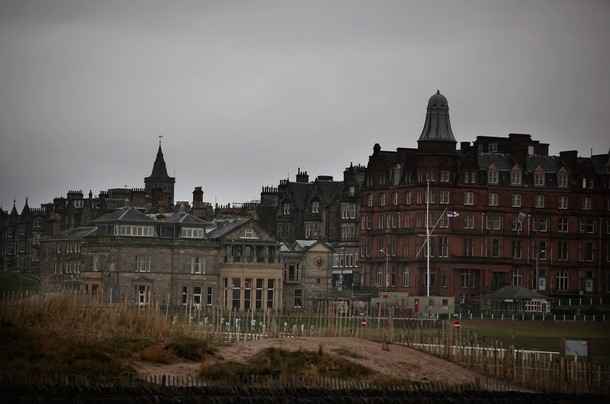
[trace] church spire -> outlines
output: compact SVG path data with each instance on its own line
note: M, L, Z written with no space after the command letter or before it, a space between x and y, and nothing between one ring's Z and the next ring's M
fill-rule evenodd
M162 149L161 138L159 141L159 145L156 157L151 175L151 177L156 178L167 178L168 175Z

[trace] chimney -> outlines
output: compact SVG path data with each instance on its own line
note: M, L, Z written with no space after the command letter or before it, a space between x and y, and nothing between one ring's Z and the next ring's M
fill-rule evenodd
M301 171L299 167L298 170L296 177L296 182L299 183L308 183L309 181L309 177L307 171Z
M203 195L204 193L201 186L196 186L193 192L193 196L192 203L193 208L198 208L202 206L203 204Z

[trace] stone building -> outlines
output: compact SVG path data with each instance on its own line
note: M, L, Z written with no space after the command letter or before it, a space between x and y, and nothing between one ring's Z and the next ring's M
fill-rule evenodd
M151 175L144 179L145 187L145 192L151 195L154 206L154 210L172 210L174 203L174 192L175 178L168 175L166 166L161 146L161 142L160 142Z
M328 301L332 296L331 271L333 252L332 247L325 243L317 240L297 240L293 243L280 243L280 262L282 266L284 283L283 289L284 293L283 297L285 308L289 310L296 310L303 309L307 311L318 311L321 307L321 303Z
M168 213L147 213L132 207L126 207L104 215L92 221L91 225L68 230L60 236L43 241L41 275L42 288L47 291L71 289L98 296L108 302L128 302L140 305L156 303L174 306L187 305L196 307L221 305L231 310L278 310L281 306L282 271L278 262L277 242L263 231L253 220L218 222L203 221L183 211Z
M610 153L578 158L576 150L549 155L549 145L533 139L527 134L511 134L507 137L479 136L473 143L461 142L459 150L451 127L447 99L438 92L429 99L425 123L416 148L398 148L390 152L375 144L367 166L366 190L361 193L361 262L364 286L424 296L426 292L426 206L428 182L431 237L430 249L431 295L457 296L457 302L475 301L480 295L507 285L536 289L550 296L602 296L610 293L610 183Z
M282 180L277 188L268 186L262 188L260 205L257 210L257 215L263 226L280 241L291 244L298 240L318 240L332 245L336 253L333 257L331 267L334 288L351 288L353 284L358 284L359 229L359 201L360 191L363 185L366 171L364 167L351 165L344 170L343 181L336 181L330 176L319 176L313 181L309 181L308 173L299 169L294 182L288 179Z

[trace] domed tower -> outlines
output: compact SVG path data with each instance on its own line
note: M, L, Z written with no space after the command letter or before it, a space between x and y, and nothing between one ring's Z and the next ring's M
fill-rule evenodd
M454 153L456 148L456 140L453 134L450 122L448 102L446 97L437 90L435 94L431 96L428 102L426 117L424 127L418 141L418 149L423 152L438 153Z

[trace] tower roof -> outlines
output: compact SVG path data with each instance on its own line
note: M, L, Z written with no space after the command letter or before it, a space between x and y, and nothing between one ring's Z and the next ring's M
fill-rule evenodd
M161 143L159 143L158 149L152 172L150 177L157 178L165 178L169 177L167 171L162 150Z
M447 98L438 91L435 94L431 96L428 102L426 117L424 126L418 142L424 141L445 142L456 142L456 141L451 128Z

